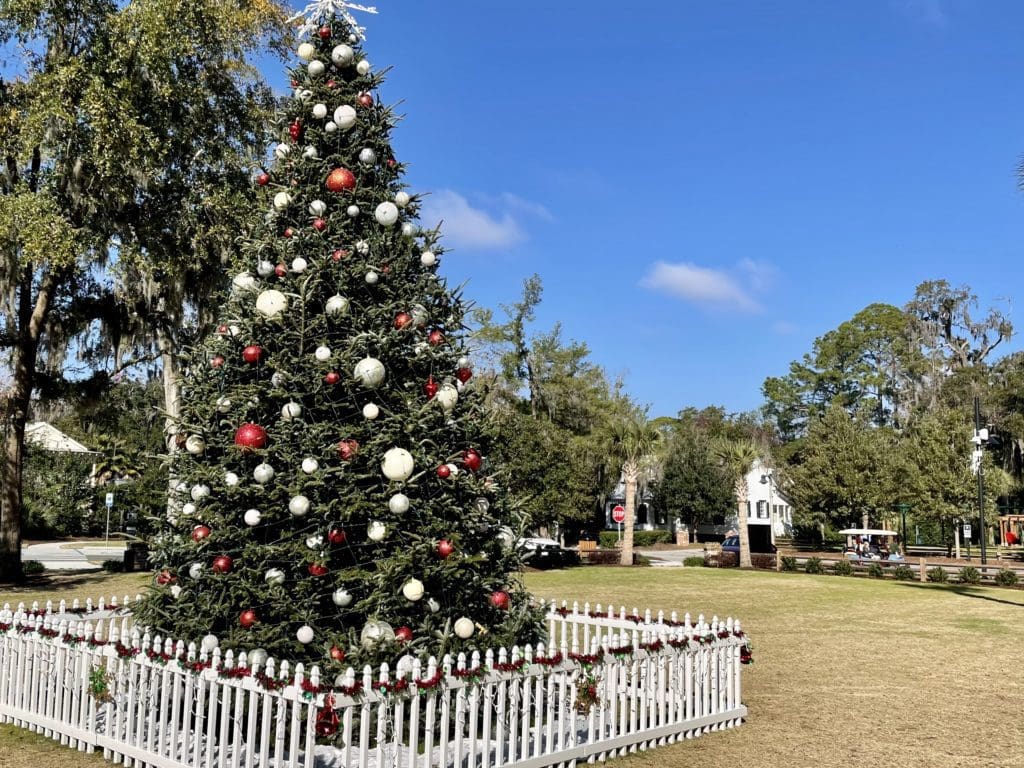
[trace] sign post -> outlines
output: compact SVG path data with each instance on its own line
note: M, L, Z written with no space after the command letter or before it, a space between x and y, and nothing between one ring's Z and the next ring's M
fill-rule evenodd
M105 499L105 503L107 511L106 522L105 544L109 545L110 514L114 501L114 496L113 492L107 492Z
M625 519L625 508L621 505L616 505L612 511L612 519L618 526L618 537L620 544L622 537L622 524Z

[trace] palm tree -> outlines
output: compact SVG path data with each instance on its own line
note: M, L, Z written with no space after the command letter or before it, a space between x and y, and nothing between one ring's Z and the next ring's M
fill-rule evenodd
M636 411L612 421L609 430L609 447L613 458L620 467L625 485L625 512L624 529L620 559L620 565L633 565L633 541L637 488L645 460L653 451L660 439L660 432L648 422L644 413Z
M760 450L751 440L741 440L737 441L722 439L714 445L712 454L720 464L734 484L734 491L737 501L739 545L739 566L748 569L753 568L751 560L747 512L748 496L747 476L754 464L760 457Z

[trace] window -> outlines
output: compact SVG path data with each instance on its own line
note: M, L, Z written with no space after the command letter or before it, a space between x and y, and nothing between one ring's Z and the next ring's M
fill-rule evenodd
M768 519L768 506L766 501L762 500L757 502L757 519Z

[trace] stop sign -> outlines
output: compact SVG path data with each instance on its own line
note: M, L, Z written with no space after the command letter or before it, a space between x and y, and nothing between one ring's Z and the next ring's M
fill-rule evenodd
M625 508L621 505L616 505L612 511L612 518L615 523L621 524L625 519Z

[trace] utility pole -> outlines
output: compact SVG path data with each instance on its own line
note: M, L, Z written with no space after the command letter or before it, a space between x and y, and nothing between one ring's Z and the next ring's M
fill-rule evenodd
M976 447L974 452L976 460L978 485L979 521L981 544L981 565L987 564L984 500L984 481L983 452L984 446L989 437L987 428L982 428L980 408L980 398L976 395L974 399L974 411L975 433L972 441Z

